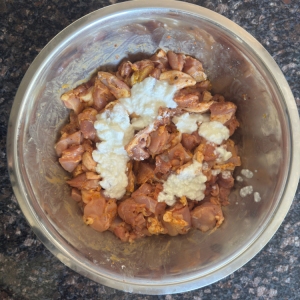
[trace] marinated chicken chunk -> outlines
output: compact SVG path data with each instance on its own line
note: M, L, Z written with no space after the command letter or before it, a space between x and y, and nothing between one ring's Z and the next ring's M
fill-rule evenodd
M162 222L168 231L168 235L175 236L179 234L185 234L190 230L191 226L191 214L189 209L187 205L185 206L181 203L176 203L175 206L167 210L163 216L163 220Z
M76 146L81 144L82 142L82 135L81 131L78 131L72 134L63 133L61 137L57 143L55 144L55 148L57 156L60 157L65 150L69 147L72 146Z
M189 56L187 56L185 60L183 71L184 72L188 74L198 82L200 82L206 80L207 78L206 74L204 72L201 62Z
M205 232L221 225L224 219L222 211L220 206L210 203L205 203L201 205L192 210L191 215L191 222L193 227Z
M117 214L117 205L115 199L111 199L107 202L104 197L103 198L99 192L93 194L92 200L84 207L84 214L83 216L84 222L95 230L101 232L108 230L113 220Z
M184 54L178 53L180 54L177 54L172 51L168 51L167 55L168 59L170 65L173 70L179 71L181 72L185 63L185 58L186 58Z
M60 159L59 157L59 161L61 165L66 171L70 172L74 171L74 170L79 163L81 162L82 158L83 150L84 152L82 145L77 145L79 146L73 146L63 151L62 150L62 155Z

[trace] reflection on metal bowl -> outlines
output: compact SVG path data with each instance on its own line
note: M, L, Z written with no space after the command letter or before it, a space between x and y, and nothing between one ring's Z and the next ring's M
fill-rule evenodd
M9 121L8 152L9 171L14 190L22 210L36 234L54 255L74 270L96 281L115 288L137 293L153 294L176 293L201 287L223 278L244 264L262 249L280 225L290 206L298 182L300 169L299 160L299 119L293 97L285 78L276 64L267 52L254 38L233 22L209 10L183 2L153 0L150 4L143 0L118 4L94 12L80 19L61 32L42 50L27 72L18 90ZM131 61L147 57L159 48L187 53L202 61L214 88L213 92L223 94L227 99L236 103L238 107L237 117L241 124L235 135L235 140L239 145L242 167L254 171L254 178L235 183L235 188L230 197L230 205L224 209L225 223L212 234L192 230L186 235L174 237L164 236L154 236L139 240L132 244L123 243L109 232L99 233L84 225L80 210L70 196L70 191L65 181L68 174L60 167L53 147L61 127L66 122L68 111L61 102L60 95L89 77L100 65L103 70L112 69L127 57ZM239 189L246 185L252 185L255 191L260 193L262 200L257 203L252 196L240 198ZM237 169L234 176L239 175L241 169Z

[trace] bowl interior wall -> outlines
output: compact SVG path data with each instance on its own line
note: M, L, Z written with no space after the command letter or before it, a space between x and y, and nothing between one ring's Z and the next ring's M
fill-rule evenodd
M70 37L45 63L40 74L33 87L34 92L27 104L27 112L22 124L19 153L24 166L28 188L31 189L33 205L41 208L40 212L69 244L73 254L80 258L83 263L88 265L92 270L120 280L148 283L150 279L162 284L204 275L227 263L249 246L257 237L272 216L285 183L289 164L287 120L282 97L265 67L238 38L232 38L227 31L209 22L190 15L167 11L157 12L150 10L145 13L137 11L102 20ZM58 162L54 149L60 130L66 122L69 112L60 99L61 94L87 79L98 69L105 70L114 69L122 61L127 59L132 61L148 57L159 48L186 53L201 60L211 81L214 93L220 93L238 105L237 117L240 125L233 138L239 147L240 155L242 159L242 167L235 170L234 176L239 175L242 168L247 168L254 172L254 177L241 183L236 182L234 189L230 196L230 205L224 208L225 221L221 228L210 234L192 230L186 235L174 237L164 236L155 236L139 240L132 244L120 242L111 232L98 233L84 225L81 212L70 196L70 190L65 181L69 174L63 171ZM252 195L242 199L239 195L240 187L252 185L255 191L260 193L262 200L257 204ZM145 26L150 20L157 20L166 25L149 31Z

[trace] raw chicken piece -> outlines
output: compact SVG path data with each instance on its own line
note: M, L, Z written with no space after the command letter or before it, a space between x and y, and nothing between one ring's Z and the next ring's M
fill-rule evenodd
M225 102L225 100L224 96L223 96L219 94L215 94L212 99L212 101L219 102L220 103Z
M70 186L75 187L81 190L82 189L90 190L93 189L97 189L99 186L99 180L88 180L85 173L83 173L68 181L67 182Z
M106 85L102 83L100 79L96 78L95 81L95 86L93 92L93 108L97 110L98 111L102 110L109 102L115 100L115 96L111 93L109 89Z
M230 120L226 122L226 127L229 129L230 133L229 132L230 136L233 135L233 134L235 131L238 126L239 128L239 123L236 119L234 115Z
M209 180L206 181L211 184L217 183L216 182L218 178L218 174L216 175L211 174L211 169L209 169L210 170L210 174L209 178L210 176ZM204 171L203 173L206 177L208 175L204 174Z
M79 114L86 106L91 106L93 103L93 99L92 95L94 88L94 83L95 79L93 78L87 82L80 85L74 89L71 90L62 95L61 98L66 106L67 107L74 110L75 114Z
M206 81L197 82L195 86L197 89L203 92L203 91L210 90L211 88L211 84L209 80L204 80ZM217 101L216 99L215 101Z
M97 180L100 180L101 178L102 177L98 174L94 172L86 172L86 178L89 180L95 180L93 179Z
M154 172L157 173L167 174L169 170L175 170L181 167L186 167L188 162L189 163L192 161L193 155L187 150L183 147L181 143L178 143L177 145L164 152L156 157L156 168Z
M114 233L117 237L121 239L121 241L126 242L130 239L130 233L131 229L132 229L130 225L126 223L121 219L118 217L116 217L112 222L109 228L110 231L114 232Z
M62 152L62 157L58 159L60 163L65 170L69 172L72 172L80 162L82 159L83 149L84 148L80 145L76 146L73 146L67 149Z
M225 188L229 189L233 187L234 183L234 178L232 176L230 171L224 171L218 175L218 179L217 182L219 186Z
M202 100L203 102L207 102L211 101L213 97L210 92L206 91L205 90L202 94Z
M126 173L128 178L128 184L126 188L126 192L127 191L132 193L134 191L136 178L134 173L132 169L133 168L133 164L132 161L129 161L127 164L127 169Z
M161 74L161 70L157 68L156 68L152 70L150 74L150 76L158 80L159 80Z
M153 65L149 65L144 68L140 70L135 71L131 77L131 86L135 85L134 84L142 82L145 78L149 77L149 76L152 72L154 69Z
M165 174L169 172L172 167L172 163L169 161L166 162L162 157L163 156L158 155L157 157L156 155L156 161L154 173L160 173Z
M222 211L220 206L210 203L206 202L192 210L191 214L192 226L202 231L203 232L219 227L222 223L224 219Z
M201 112L205 110L205 109L209 110L209 105L204 104L213 101L213 97L209 91L207 90L210 86L210 82L208 81L202 81L204 82L199 82L194 85L195 86L190 86L182 89L177 92L174 97L174 101L178 104L178 106L189 109L193 109L191 111L195 110L195 112Z
M97 110L94 109L90 107L90 108L85 109L82 113L78 115L79 125L80 125L80 129L85 139L95 140L96 136L96 130L94 127L94 123L96 120L96 115L98 114Z
M184 148L190 151L191 151L197 146L201 143L201 138L198 133L197 131L196 131L191 134L183 133L182 136L182 140L181 142Z
M176 127L176 131L171 133L169 136L168 140L164 147L163 146L163 150L166 150L171 148L175 146L179 143L181 142L182 138L182 134L179 130L178 132Z
M148 181L152 181L154 177L154 166L149 164L150 163L142 162L139 165L139 169L137 174L136 181L138 185L145 183Z
M240 158L237 154L237 147L234 143L233 140L229 139L226 142L227 150L232 153L232 155L230 159L226 162L230 162L234 164L236 165L234 166L240 166L241 164Z
M162 223L161 220L162 219L160 216L156 216L154 217L148 217L147 220L147 227L150 234L156 234L154 235L163 234L167 234L168 232L166 228Z
M132 70L133 68L134 72L131 77L131 86L139 82L141 82L151 74L154 69L154 64L151 60L147 59L134 63L132 66Z
M215 103L214 101L211 101L207 102L202 102L197 104L190 107L187 107L183 108L185 111L197 113L205 113L205 112L209 111L210 107Z
M91 227L95 230L99 232L103 232L109 228L113 220L117 214L117 207L115 199L110 199L107 203L105 198L100 195L100 192L96 192L93 197L91 201L85 206L84 211L84 216L83 216L85 223Z
M105 72L98 72L98 79L106 86L107 86L110 91L116 98L116 99L130 97L131 93L130 92L130 88L122 81L115 76L109 73Z
M185 55L180 53L178 54L177 54L172 51L168 51L167 55L168 59L170 65L173 70L179 71L181 72L185 63L185 59L186 57Z
M147 195L151 193L152 191L152 186L150 184L146 183L143 184L135 191L131 194L131 196L133 199L138 196L143 195Z
M150 56L150 60L154 62L156 68L160 69L163 72L169 69L169 64L167 56L164 50L158 50L156 54L154 54L151 58Z
M219 186L218 184L214 184L212 185L211 186L211 196L216 197L219 195Z
M120 217L122 219L127 223L133 226L141 227L145 227L146 221L145 221L143 213L145 213L145 204L139 204L132 199L130 198L120 203L118 207L118 214Z
M85 172L82 170L82 164L80 164L82 163L78 164L74 170L73 169L72 176L73 178L76 177L81 174Z
M224 206L229 204L228 199L229 193L230 195L231 189L229 188L219 187L219 195L221 202L222 205Z
M202 103L202 98L203 92L207 91L210 87L210 81L206 80L206 81L196 83L194 86L190 86L180 90L180 91L177 92L178 95L179 93L182 95L194 94L198 96Z
M66 134L71 135L78 131L79 131L79 126L78 117L73 110L72 112L71 110L70 115L70 123L66 124L61 131L61 134L68 133Z
M205 196L207 196L211 194L212 188L210 184L211 183L206 182L206 184L205 182L206 188L204 192Z
M227 122L233 117L235 113L237 108L236 105L231 102L224 102L220 103L215 103L210 106L211 115L210 120L213 121L217 121L221 123L226 125L226 121Z
M73 199L74 200L77 202L80 202L82 200L82 196L80 191L76 188L72 188L71 195L71 196Z
M196 81L189 75L185 73L178 71L166 71L160 75L160 80L165 80L171 85L175 85L177 89L178 90L179 90L186 87L195 85L196 83Z
M204 72L201 62L189 56L187 56L185 60L183 71L184 72L188 74L196 80L196 82L200 82L206 80L207 78L206 74Z
M91 153L86 151L86 153L85 151L82 157L82 164L87 170L92 172L96 172L96 169L97 163L93 160L92 155Z
M217 159L217 155L215 153L215 148L218 146L214 143L206 143L203 145L205 145L203 153L204 155L204 160L207 161L213 161Z
M134 201L140 204L145 204L146 211L148 211L150 212L149 216L152 213L156 215L160 214L165 211L166 204L161 202L160 204L157 200L145 195L139 195L134 198ZM161 205L162 204L164 205Z
M176 203L172 208L168 209L164 215L163 214L163 219L162 223L166 228L168 230L168 234L172 236L175 236L179 234L186 234L191 227L191 215L188 206L183 206L183 204L181 203Z
M160 183L156 183L154 187L152 184L152 191L150 195L150 196L156 200L157 200L158 196L158 195L163 189L163 185ZM166 204L162 202L161 202L157 205L159 206L161 204Z
M175 95L174 100L178 106L184 108L190 108L198 105L199 103L199 96L195 94L187 94L181 90Z
M132 67L132 63L129 61L128 61L121 63L121 64L118 69L117 76L117 77L121 77L123 79L130 76L131 75L133 71Z
M59 140L55 145L55 148L57 156L59 157L62 155L63 151L67 149L69 146L74 145L72 146L79 145L82 143L82 135L80 131L78 131L72 134L63 133L63 134Z
M142 227L139 227L137 226L133 228L132 235L132 240L135 239L143 238L147 236L151 236L151 234L148 230L147 228L147 224L145 223L146 224Z
M158 154L159 154L163 151L165 146L168 141L170 135L166 129L166 127L164 126L160 126L157 130L151 133L150 134L150 141L151 141L148 147L148 150L151 155Z
M167 151L169 158L171 162L174 160L178 160L182 163L180 164L184 164L192 160L193 155L184 148L181 143L178 143L177 145Z
M215 161L218 157L218 155L214 153L217 146L218 145L210 141L209 143L203 138L201 139L201 143L194 151L194 155L196 159L200 162L203 160L208 163L210 163L210 168L215 165ZM197 159L198 154L201 158L201 161Z
M92 199L94 195L94 193L99 193L94 190L83 190L85 189L81 190L82 198L83 203L87 203L86 204L90 202Z
M87 152L92 153L94 150L93 142L89 140L85 139L82 144L83 147L85 152Z
M145 60L138 61L132 64L132 69L135 71L139 70L143 70L145 68L149 66L154 66L153 60L152 62L150 59L143 59Z
M87 90L88 88L85 84L84 82L83 84L81 84L72 90L73 94L77 96L78 96L83 92Z
M92 86L82 92L78 95L81 102L82 102L87 106L92 106L94 102L93 97L94 90L94 86Z
M118 72L116 73L116 77L121 80L125 82L128 86L131 86L131 74L133 73L132 64L131 62L127 61L126 61L122 63L121 64L118 68Z
M61 99L64 103L67 108L74 110L75 113L78 114L82 111L84 107L83 103L81 103L79 97L77 97L72 89L61 96Z

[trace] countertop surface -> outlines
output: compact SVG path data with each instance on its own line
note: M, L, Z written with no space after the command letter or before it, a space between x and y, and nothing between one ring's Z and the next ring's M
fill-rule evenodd
M16 91L28 67L41 50L55 35L72 22L92 11L117 2L117 0L0 0L0 176L1 180L0 187L0 299L108 299L112 300L125 299L167 299L192 299L196 300L221 299L300 299L300 191L299 186L290 210L279 230L258 255L236 272L216 283L193 291L180 294L156 296L139 295L122 292L96 283L78 274L67 267L51 254L35 236L24 217L13 194L6 165L6 134L9 115ZM202 6L219 13L240 25L256 38L269 52L279 65L290 85L299 111L300 103L300 2L295 0L246 0L242 1L224 0L191 0L187 2Z

